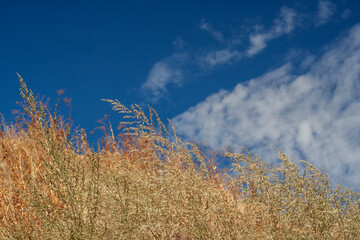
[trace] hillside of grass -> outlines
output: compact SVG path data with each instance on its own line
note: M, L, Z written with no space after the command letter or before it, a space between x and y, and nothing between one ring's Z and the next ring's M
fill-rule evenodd
M202 152L200 147L192 143L183 142L177 137L175 128L170 122L165 125L151 106L145 112L138 104L127 107L116 100L106 100L123 118L120 134L116 137L113 131L104 129L103 145L95 149L87 142L87 133L83 130L71 129L71 119L65 119L50 111L27 87L20 75L20 93L25 102L24 110L26 114L12 124L3 123L0 132L0 239L360 239L360 194L339 185L331 187L328 176L323 170L303 161L304 172L283 152L278 151L278 166L271 166L244 149L241 153L225 152L225 156L233 161L232 168L225 172L218 172L216 159ZM167 124L173 127L168 132Z

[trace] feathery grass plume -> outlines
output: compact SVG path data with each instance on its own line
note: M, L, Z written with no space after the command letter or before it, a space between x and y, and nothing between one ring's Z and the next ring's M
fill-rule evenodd
M269 231L270 236L279 236L290 237L296 239L301 238L305 235L312 239L355 239L360 233L360 194L338 184L335 189L330 185L328 175L311 164L305 161L301 161L304 165L304 172L301 174L298 166L287 156L278 150L279 167L273 167L250 154L239 154L227 153L226 155L234 159L234 170L239 174L236 178L236 182L241 192L242 198L247 205L254 205L257 211L251 211L247 214L257 216L265 231Z
M119 126L120 133L116 137L110 122L103 121L101 128L104 132L103 144L95 151L87 141L86 132L82 129L71 130L70 121L66 122L56 112L59 101L55 104L55 112L51 113L45 105L36 99L19 75L21 96L25 99L28 117L13 125L1 124L0 137L0 239L7 239L356 239L360 234L360 206L359 193L340 186L332 187L325 172L306 162L302 162L304 172L283 152L278 152L279 166L272 166L245 150L241 154L228 152L224 155L233 160L231 171L223 173L217 172L216 161L204 153L196 144L183 142L176 134L175 128L169 120L169 130L154 109L148 106L148 115L138 104L127 107L116 100L104 100L111 104L114 110L122 114L123 120Z

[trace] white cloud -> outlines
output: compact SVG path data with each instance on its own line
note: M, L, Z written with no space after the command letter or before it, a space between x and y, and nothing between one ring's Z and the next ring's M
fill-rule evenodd
M250 45L246 52L247 56L250 57L258 53L266 47L267 42L280 36L284 34L287 34L293 31L296 25L295 22L297 17L297 13L292 9L286 7L282 7L280 11L280 16L274 20L273 26L267 31L263 31L261 27L256 33L251 33L249 37ZM200 57L200 65L206 65L212 67L214 67L220 64L224 64L234 59L238 60L242 58L244 54L228 47L221 50L208 52L205 56ZM216 38L220 41L224 40L223 39L221 33L212 30L209 24L203 20L200 28L209 32ZM237 41L233 48L240 43Z
M336 11L336 5L333 3L329 1L320 0L318 3L318 12L316 18L316 26L319 26L324 24L328 22L334 14Z
M298 15L294 10L286 7L282 7L280 11L280 18L277 18L274 22L274 26L272 32L274 32L274 34L279 34L279 35L283 34L287 34L293 31L296 25L296 19Z
M266 161L273 162L276 158L275 146L297 160L303 159L324 167L332 178L333 182L341 181L348 186L355 186L360 180L360 127L359 123L360 109L360 24L350 30L348 34L328 48L327 52L312 62L307 72L300 75L294 75L294 67L289 63L275 70L269 72L244 84L239 84L231 91L221 90L172 120L177 128L177 133L191 140L206 141L210 147L217 149L231 144L235 149L244 146L256 154L260 154Z
M156 102L166 94L168 86L175 83L180 86L184 79L183 73L185 64L192 67L191 70L203 74L207 71L221 64L225 64L238 61L246 57L252 57L260 52L267 47L268 42L277 38L283 35L289 34L293 32L295 28L301 26L301 22L307 14L302 14L291 8L285 6L280 9L280 14L273 22L271 26L267 29L257 24L249 35L249 46L242 50L239 49L241 36L237 35L225 40L222 33L213 29L210 24L203 19L198 27L202 30L206 31L215 39L219 42L218 50L210 49L202 49L198 52L189 50L188 45L182 38L178 37L173 43L177 53L169 57L154 64L149 74L146 82L142 85L141 89L147 96L151 96L151 101ZM328 1L320 0L318 10L316 17L316 25L320 25L325 23L330 20L331 16L335 13L336 5ZM301 62L302 70L311 64L314 59L310 57ZM188 50L191 54L179 54L179 52L184 52Z
M213 30L211 26L204 20L206 19L203 19L200 26L200 29L204 30L210 33L213 37L215 39L220 42L224 41L223 40L223 36L221 32Z
M262 50L267 46L267 42L274 39L279 37L282 35L291 33L294 29L296 25L296 22L298 14L292 9L286 7L282 7L280 13L280 17L275 20L272 27L268 31L264 31L250 34L249 38L250 46L247 51L248 56L250 57L258 53Z
M157 62L152 68L145 83L141 87L142 91L148 96L150 96L152 101L156 102L167 93L166 87L170 84L174 84L181 85L183 80L183 73L182 66L187 58L187 54L175 54L170 57L164 60Z
M252 56L256 54L262 50L267 46L266 43L269 39L270 41L269 34L251 34L249 37L250 43L251 45L247 51L248 56Z
M224 64L229 62L230 61L235 58L238 59L242 56L241 55L237 50L224 49L222 50L208 52L206 56L201 58L200 63L204 64L208 66L213 67L220 64Z

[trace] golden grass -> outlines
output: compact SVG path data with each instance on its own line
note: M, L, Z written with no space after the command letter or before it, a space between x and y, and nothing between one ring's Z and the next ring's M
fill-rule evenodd
M282 152L278 152L279 166L270 166L245 150L240 154L227 152L225 155L234 161L230 172L218 173L214 160L202 152L195 144L182 142L176 135L174 126L170 134L153 108L149 107L147 115L137 104L128 108L117 101L107 100L115 110L123 114L122 131L117 139L111 128L105 134L102 148L95 150L90 147L83 130L73 133L69 125L55 113L51 114L41 102L37 101L20 76L21 95L26 101L25 111L29 114L21 122L10 126L3 124L0 133L0 239L7 239L357 239L360 234L360 208L359 193L340 186L332 187L325 172L303 161L305 172L301 173L298 166Z

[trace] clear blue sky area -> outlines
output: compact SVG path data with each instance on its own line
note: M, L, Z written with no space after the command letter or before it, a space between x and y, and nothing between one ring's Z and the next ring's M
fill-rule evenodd
M108 103L102 102L100 98L117 99L127 105L136 103L142 106L149 104L156 109L163 119L169 118L174 122L182 138L206 143L215 150L230 145L236 150L244 146L271 163L276 159L276 147L284 151L296 160L304 159L325 168L336 182L341 181L350 186L360 186L360 70L360 2L356 0L304 0L268 1L262 0L240 1L17 1L0 1L0 112L8 122L13 120L12 109L20 109L16 102L20 100L17 72L21 75L31 89L41 97L50 97L50 107L55 104L57 97L56 90L65 89L64 96L72 98L72 117L75 125L91 131L98 125L97 121L109 113L115 126L118 119ZM63 115L69 110L63 107Z

